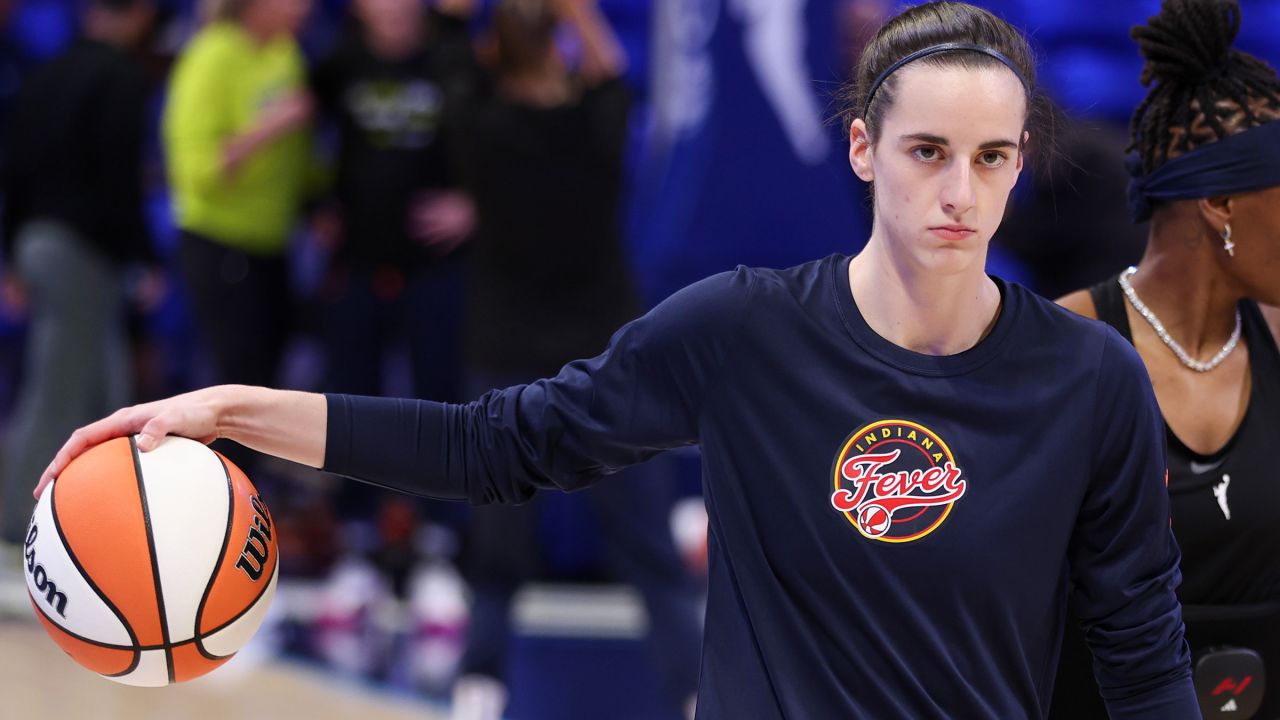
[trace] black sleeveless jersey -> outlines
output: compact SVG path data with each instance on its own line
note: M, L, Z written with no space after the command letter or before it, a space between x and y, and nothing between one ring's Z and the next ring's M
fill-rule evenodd
M1239 304L1243 339L1248 350L1252 384L1247 408L1240 426L1224 446L1209 456L1193 452L1166 424L1167 454L1173 530L1182 551L1183 583L1178 592L1183 606L1187 640L1193 653L1224 645L1253 648L1263 656L1268 678L1268 690L1257 720L1280 719L1280 350L1257 304L1246 299ZM1051 718L1106 718L1092 675L1089 653L1074 622L1069 620L1053 702ZM1089 289L1098 316L1132 342L1132 335L1117 275Z
M1191 451L1166 424L1171 504L1174 531L1183 553L1183 584L1178 594L1185 606L1237 605L1280 601L1280 351L1256 302L1241 301L1242 337L1248 349L1252 384L1247 410L1237 431L1219 451L1207 456ZM1115 277L1090 289L1099 317L1132 342L1123 293Z

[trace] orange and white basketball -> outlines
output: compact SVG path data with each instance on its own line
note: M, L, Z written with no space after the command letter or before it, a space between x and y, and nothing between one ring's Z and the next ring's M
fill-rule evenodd
M31 602L46 631L63 650L84 667L118 682L140 686L161 686L198 677L223 664L249 640L262 621L275 590L278 572L277 553L270 514L247 477L225 457L198 442L170 437L152 452L139 453L132 438L118 438L94 447L73 461L39 499L26 535L24 566Z

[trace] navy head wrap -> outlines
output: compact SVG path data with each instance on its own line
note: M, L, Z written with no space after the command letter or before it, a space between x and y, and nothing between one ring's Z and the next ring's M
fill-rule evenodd
M1136 224L1151 218L1154 203L1160 201L1224 196L1280 186L1280 121L1272 121L1202 146L1166 162L1147 175L1142 175L1141 159L1132 154L1127 161L1131 176L1128 193L1131 216Z

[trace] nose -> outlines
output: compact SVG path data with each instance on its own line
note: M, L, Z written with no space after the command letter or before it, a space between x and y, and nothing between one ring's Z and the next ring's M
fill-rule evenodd
M971 164L966 162L955 162L948 170L939 199L945 212L953 218L958 219L973 207L976 203L976 196L973 181Z

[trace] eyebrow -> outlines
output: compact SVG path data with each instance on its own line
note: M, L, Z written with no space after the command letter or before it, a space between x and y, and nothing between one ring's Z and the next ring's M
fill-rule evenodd
M916 133L901 136L899 141L917 141L944 146L949 146L949 141L943 137L926 133ZM1009 148L1018 149L1018 144L1010 140L1001 139L987 141L979 145L979 150L986 150L1002 148Z

